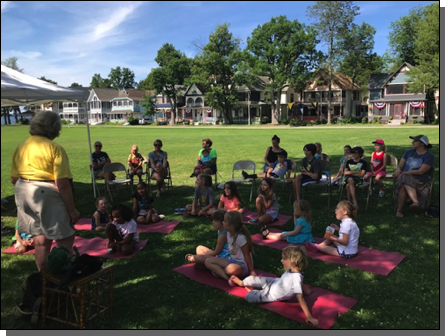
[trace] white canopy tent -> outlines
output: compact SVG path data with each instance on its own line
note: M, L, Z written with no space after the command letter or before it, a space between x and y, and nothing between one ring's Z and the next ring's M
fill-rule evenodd
M1 65L1 107L23 105L36 105L48 102L57 101L76 101L85 105L88 98L88 92L60 86L26 75L20 72ZM87 117L87 129L91 167L92 170L92 156L88 113L86 113ZM92 173L93 179L93 187L94 197L96 197L96 192L94 175Z

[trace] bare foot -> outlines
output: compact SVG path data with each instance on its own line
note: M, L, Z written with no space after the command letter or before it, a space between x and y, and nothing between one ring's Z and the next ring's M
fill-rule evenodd
M242 280L240 280L237 276L233 275L230 278L230 280L234 283L239 286L243 286L243 284Z

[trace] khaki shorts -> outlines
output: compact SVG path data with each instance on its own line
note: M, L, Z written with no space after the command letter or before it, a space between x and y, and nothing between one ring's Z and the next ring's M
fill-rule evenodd
M20 179L15 183L15 200L17 208L18 228L18 232L27 232L33 236L42 235L51 240L58 240L67 238L75 234L75 230L71 223L71 219L67 208L54 183L31 181Z

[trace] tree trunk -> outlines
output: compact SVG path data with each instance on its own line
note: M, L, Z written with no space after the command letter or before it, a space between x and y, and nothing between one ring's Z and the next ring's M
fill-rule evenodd
M233 124L232 110L228 108L225 108L223 111L223 112L228 124Z
M272 105L271 120L271 124L278 124L278 118L277 105L275 102L274 95L274 91L275 90L271 89L271 101Z

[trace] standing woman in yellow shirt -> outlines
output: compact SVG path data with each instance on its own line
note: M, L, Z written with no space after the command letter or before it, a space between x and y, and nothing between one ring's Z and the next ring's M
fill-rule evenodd
M39 271L48 267L48 256L53 240L56 240L58 246L66 246L71 252L75 235L74 223L79 219L80 215L74 204L72 189L69 181L72 177L68 157L63 147L52 141L61 134L61 121L59 115L53 112L37 112L30 122L29 138L17 146L12 159L11 181L15 188L15 200L17 207L17 212L19 232L28 232L32 235L35 246L35 261Z

